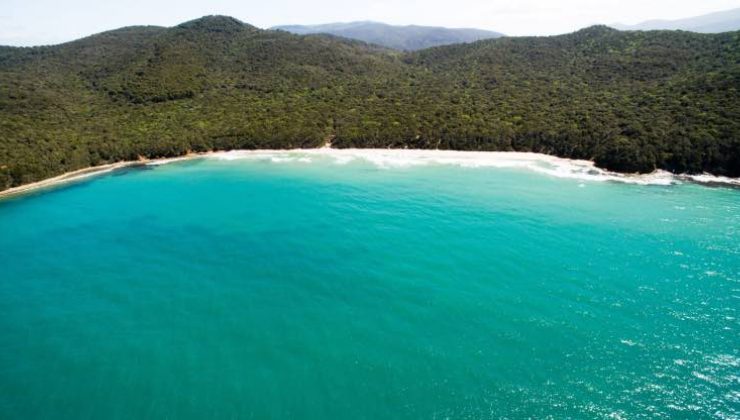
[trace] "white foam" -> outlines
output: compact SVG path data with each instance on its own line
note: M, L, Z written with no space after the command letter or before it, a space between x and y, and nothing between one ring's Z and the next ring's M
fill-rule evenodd
M731 367L735 368L740 367L740 358L732 355L726 354L721 354L719 355L708 357L708 361L712 364L725 367Z
M736 178L732 178L721 176L716 176L709 174L706 173L698 175L682 175L678 177L699 183L706 184L726 184L734 186L740 186L740 179Z
M246 159L251 157L255 157L256 153L251 151L241 150L231 150L233 151L215 152L205 156L216 159L221 160L232 161L230 160Z
M276 156L269 159L274 163L278 163L291 162L295 161L295 159L287 157L282 157Z
M715 385L719 386L720 385L716 379L711 376L702 373L697 371L692 371L692 375L697 378L712 384Z
M148 166L156 166L165 165L176 162L187 160L191 158L191 156L182 156L180 157L168 158L158 159L146 162L147 167Z
M685 175L675 176L668 172L659 170L649 174L623 174L607 171L596 167L592 161L567 159L536 153L510 152L485 152L463 151L397 149L341 149L322 148L316 149L272 150L241 150L211 153L208 157L223 160L247 159L252 160L265 160L277 163L301 162L306 163L312 162L314 157L323 157L331 159L334 164L344 165L357 160L368 162L382 169L403 168L434 165L451 165L467 168L520 168L555 177L585 181L605 182L609 181L645 185L663 185L680 184L683 180L704 183L722 183L740 186L740 180L730 178L707 175Z

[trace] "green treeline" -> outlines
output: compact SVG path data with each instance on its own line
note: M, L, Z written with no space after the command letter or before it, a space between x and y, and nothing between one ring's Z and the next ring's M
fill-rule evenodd
M149 27L122 28L58 46L26 48L0 47L0 190L89 166L121 160L175 156L191 151L226 149L317 147L331 139L334 147L390 147L530 151L595 160L599 166L623 172L647 172L660 168L676 172L704 172L740 177L740 31L713 35L675 31L621 32L604 27L591 27L572 34L552 37L504 38L404 53L328 36L298 36L279 31L260 30L228 17L206 17L171 28Z

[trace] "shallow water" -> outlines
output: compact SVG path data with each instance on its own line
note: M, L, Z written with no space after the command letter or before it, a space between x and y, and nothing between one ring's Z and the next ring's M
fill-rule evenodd
M599 176L558 176L561 168L551 162L523 165L470 164L443 160L345 158L308 153L230 154L113 174L47 192L0 202L0 418L381 418L616 417L737 418L740 414L740 190L692 185L641 185L612 182Z

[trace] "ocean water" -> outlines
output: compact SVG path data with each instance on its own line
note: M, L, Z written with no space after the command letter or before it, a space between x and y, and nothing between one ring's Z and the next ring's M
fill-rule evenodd
M207 158L121 171L52 190L0 202L0 419L254 418L355 419L618 418L740 418L740 190L684 183L667 185L664 178L616 180L595 170L554 160L490 158L403 154L224 153Z

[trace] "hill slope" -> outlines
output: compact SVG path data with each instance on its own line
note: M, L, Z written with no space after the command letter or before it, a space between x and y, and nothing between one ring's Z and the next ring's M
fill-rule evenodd
M396 26L374 22L351 22L349 23L337 23L318 25L286 25L273 28L283 30L300 35L324 33L365 42L403 51L412 51L437 46L478 41L479 40L497 38L504 35L496 32L477 29L458 29L412 25L408 26Z
M566 157L595 159L598 165L612 170L649 172L657 167L679 172L707 172L740 177L740 32L708 35L679 32L622 32L598 26L564 36L536 38L504 38L403 53L324 35L297 36L281 31L264 31L228 17L201 18L172 28L146 27L122 28L58 46L27 48L0 47L0 190L84 167L141 156L164 157L214 149L316 147L331 139L336 147L393 147L535 151Z
M613 27L620 30L682 30L703 33L717 33L740 30L740 8L723 11L690 18L675 20L652 20L633 25L614 24Z

